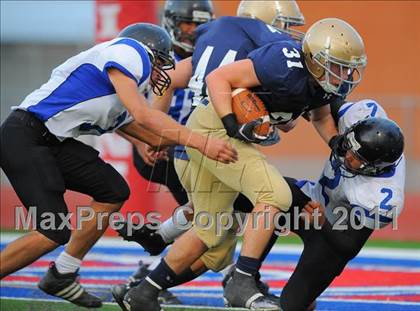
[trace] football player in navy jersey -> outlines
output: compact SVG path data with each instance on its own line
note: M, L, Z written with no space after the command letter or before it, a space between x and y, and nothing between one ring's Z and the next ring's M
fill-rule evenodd
M196 34L198 46L202 48L211 45L218 44L218 48L224 48L214 55L225 53L226 49L242 46L240 55L244 56L250 51L269 42L281 39L301 38L301 33L290 27L304 25L304 18L295 1L241 1L238 8L237 15L244 18L223 17L214 22L200 26ZM187 229L177 227L172 218L162 224L158 230L149 228L145 226L138 230L133 230L133 235L128 237L126 227L119 231L124 238L138 242L149 252L153 255L161 253L168 243L172 241ZM234 244L226 243L224 247L210 254L207 258L203 258L204 263L197 265L197 270L190 274L191 279L206 269L220 270L226 262L230 263L231 257L224 258L221 256L215 263L208 260L213 255L222 254ZM140 261L140 269L130 279L131 283L127 285L120 285L113 287L112 292L117 301L122 306L122 299L129 287L135 285L140 276L144 277L148 272L147 268ZM241 193L234 203L234 210L250 212L253 207L251 202ZM219 44L217 35L227 31L233 33L242 32L246 35L235 40L223 45ZM165 111L170 103L173 88L170 88L167 93L153 104ZM179 167L187 167L188 155L180 148L175 150L174 156ZM197 102L201 94L203 79L201 78L201 83L191 83L190 88L196 93L195 98ZM181 224L188 222L180 209L171 217L176 218L175 222ZM217 57L207 69L212 70L218 66ZM166 292L161 292L159 300L168 296ZM258 283L265 289L264 293L268 294L268 286ZM202 51L195 50L194 55L201 55ZM176 94L179 90L175 90L174 98ZM234 61L234 57L228 61Z
M73 303L87 307L101 307L101 300L85 291L78 281L78 273L82 259L107 228L109 214L119 210L129 195L129 189L123 177L111 166L100 159L96 150L73 138L88 134L100 135L121 128L126 134L154 145L163 137L166 144L184 143L193 146L211 157L227 163L236 160L236 151L222 140L212 140L193 133L161 112L149 108L143 94L150 86L155 94L162 95L171 82L166 71L174 67L173 60L170 54L172 46L169 36L162 27L145 23L138 23L126 27L117 38L97 45L69 59L54 70L49 81L27 96L19 106L12 107L13 111L1 126L1 166L25 207L33 211L36 226L33 231L10 243L1 253L1 278L27 265L61 245L68 244L39 283L39 288L49 294L66 299ZM78 221L76 230L72 231L66 204L63 195L67 188L92 196L92 203L88 219ZM177 131L164 131L171 128ZM98 223L102 219L101 228Z
M263 156L251 143L263 143L273 137L262 139L255 136L253 129L259 123L254 121L239 126L231 107L232 89L241 87L258 88L269 96L262 96L274 123L285 124L292 122L305 112L310 111L313 124L325 142L333 145L337 132L328 104L342 96L346 96L360 81L366 62L364 43L355 29L342 20L331 18L319 21L308 30L301 44L287 37L278 39L259 47L258 43L270 36L265 30L271 31L273 36L284 34L255 20L227 17L222 18L198 28L196 48L191 63L187 60L180 63L173 77L174 85L184 85L190 76L189 87L195 91L194 98L198 104L187 123L188 127L215 137L227 139L231 138L240 155L239 161L231 168L207 159L187 148L190 159L188 166L190 181L195 187L191 195L195 213L206 212L213 219L222 212L232 213L232 203L240 191L255 205L252 215L268 214L268 222L258 224L254 229L251 220L247 223L241 253L231 280L225 287L225 297L231 306L255 308L268 305L254 281L259 268L261 257L274 229L273 221L279 209L287 212L292 202L291 189L276 169L268 164ZM177 283L177 276L205 254L223 245L230 235L228 229L218 236L216 228L195 226L177 239L159 266L140 285L127 292L126 299L133 308L147 303L150 309L158 309L156 293ZM217 33L210 35L222 22L226 23ZM256 28L258 37L251 37Z
M280 40L255 50L248 54L247 58L219 68L210 73L206 78L211 107L197 108L191 118L195 115L198 122L191 124L191 128L202 129L201 113L213 113L220 118L219 124L204 124L213 129L222 124L228 136L246 143L260 143L265 141L255 135L253 129L254 122L239 126L231 107L231 90L238 87L257 88L272 118L272 123L284 124L294 120L305 112L310 110L312 122L323 140L331 146L337 136L337 131L328 105L334 100L347 95L360 82L363 70L366 65L366 58L363 41L355 29L345 22L334 18L329 18L317 22L310 27L301 43L290 40ZM231 306L244 306L249 298L257 292L252 287L252 276L256 274L260 265L260 259L264 252L264 247L270 239L274 226L270 223L270 230L255 228L248 224L244 236L244 243L231 280L225 286L225 297ZM261 196L256 198L253 213L266 212L274 219L278 209L287 210L290 205L285 208L279 198L265 198ZM222 174L208 164L209 175L204 177L209 182L214 175L228 187L233 188L234 184L230 180L233 170L226 169ZM239 156L246 160L242 165L252 166L245 155L253 150L250 144L237 143ZM290 193L273 186L280 199L291 198ZM260 189L261 182L250 176L250 189ZM203 238L204 234L199 230L194 230L207 247L210 243ZM238 295L239 288L243 289L248 284L248 292L244 295ZM210 207L194 204L196 210ZM264 172L264 166L254 171ZM248 189L242 184L242 193ZM274 179L268 178L272 184ZM251 199L251 193L246 196Z
M192 106L196 106L203 96L202 92L205 92L206 86L204 76L222 64L226 64L245 57L251 51L268 43L278 40L290 40L292 34L296 36L299 32L289 27L304 24L304 18L295 1L267 1L263 2L243 1L239 5L237 15L244 18L232 17L222 17L213 22L202 25L196 31L197 42L196 49L192 57L195 75L188 84L188 78L182 82L178 81L160 98L153 103L156 108L166 111L170 105L169 112L182 123L186 121L192 110ZM138 242L153 255L159 254L165 246L166 236L163 241L159 234L148 228L139 229L131 238L127 236L124 228L119 232L124 238ZM182 146L176 146L174 157L181 160L189 159ZM160 173L159 163L152 168L157 181L163 182L167 174ZM244 204L245 198L240 196L234 206L240 209ZM144 170L145 166L138 160L137 169ZM184 90L180 88L175 89L176 84L186 86L190 88ZM185 202L185 192L182 192L182 200L178 200L179 204ZM182 77L190 77L191 73L185 72L185 74L176 74ZM185 6L195 2L178 2ZM173 17L174 13L165 13L165 15ZM234 36L230 39L228 34L241 34ZM164 25L174 24L164 20ZM170 12L174 11L174 7L170 5ZM171 183L170 179L166 178L166 183ZM151 166L146 166L150 172ZM182 111L176 110L182 107ZM248 210L244 206L242 210ZM241 47L236 51L236 47ZM166 168L166 164L161 166ZM175 8L182 5L178 4Z

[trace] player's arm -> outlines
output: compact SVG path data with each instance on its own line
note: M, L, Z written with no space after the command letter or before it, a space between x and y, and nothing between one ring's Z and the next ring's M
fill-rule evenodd
M255 72L253 62L249 59L243 59L220 67L211 72L206 79L208 90L208 94L215 109L219 117L222 118L232 113L231 98L232 89L241 87L244 88L249 88L261 85Z
M163 138L158 136L147 130L138 123L133 121L123 126L119 129L117 131L118 134L129 141L130 143L134 145L137 151L142 157L146 164L151 166L158 160L167 160L168 157L167 154L166 146L169 142Z
M152 96L152 108L168 113L169 109L175 89L182 89L187 88L190 79L192 75L192 69L191 56L177 63L175 69L167 72L171 79L171 83L168 89L163 96Z
M253 64L251 60L245 59L220 67L209 74L206 79L209 95L216 112L221 119L228 136L241 140L248 143L260 143L266 140L268 137L263 138L255 136L254 129L262 120L256 120L240 125L232 111L231 98L232 89L241 87L245 88L249 88L261 85L255 73Z
M111 67L108 71L109 77L121 101L135 121L148 130L155 134L168 140L174 144L182 144L197 149L202 153L213 159L228 163L236 161L237 157L236 151L228 144L219 140L212 140L191 131L185 127L179 124L163 112L150 108L147 104L145 97L139 93L136 82L117 69Z
M137 146L139 143L144 142L148 144L153 147L158 147L172 145L173 143L172 141L155 134L139 124L138 122L133 121L118 129L117 132L119 135L126 139L131 143Z
M328 145L331 139L338 134L336 126L330 110L330 105L325 105L318 108L311 110L311 120L314 126L319 134Z

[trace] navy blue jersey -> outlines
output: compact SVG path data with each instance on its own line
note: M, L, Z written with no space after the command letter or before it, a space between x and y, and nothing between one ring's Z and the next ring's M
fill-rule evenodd
M182 125L185 125L188 118L192 111L192 99L193 93L187 88L185 89L176 89L174 92L171 104L168 113L173 119ZM175 53L175 59L177 63L183 59Z
M222 65L228 64L238 60L246 59L250 52L263 46L269 43L281 40L294 40L287 34L281 32L259 20L249 18L225 16L211 22L199 26L196 31L196 38L195 49L192 57L193 75L188 86L193 92L193 105L197 105L203 97L207 96L205 77L212 71Z
M252 60L257 77L261 83L261 87L255 88L255 90L263 101L271 115L279 122L286 122L291 119L295 119L305 112L333 102L340 99L340 97L325 92L321 86L314 80L305 65L301 44L293 40L283 40L271 43L249 53L248 57Z

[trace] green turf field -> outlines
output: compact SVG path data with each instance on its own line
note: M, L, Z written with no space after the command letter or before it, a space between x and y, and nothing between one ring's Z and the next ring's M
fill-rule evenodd
M56 310L65 311L92 310L85 308L76 306L66 302L44 301L22 300L0 299L0 310L3 311L58 311ZM189 307L173 306L175 307L164 307L163 310L168 311L207 311L227 310L232 311L239 310L243 310L245 309L231 308L227 309L223 308ZM106 303L102 308L94 310L109 311L117 311L122 309L116 304Z

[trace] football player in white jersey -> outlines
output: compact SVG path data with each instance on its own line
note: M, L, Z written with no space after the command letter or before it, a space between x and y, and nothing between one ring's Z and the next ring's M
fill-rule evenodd
M291 208L292 220L288 223L293 224L293 217L306 216L313 225L306 229L302 218L297 229L291 225L291 230L299 235L304 244L304 249L296 268L282 292L280 302L282 311L299 310L313 310L316 299L342 271L348 262L357 255L374 230L379 229L394 222L403 209L405 180L404 137L398 125L389 119L381 106L372 99L355 102L348 102L331 108L340 133L334 141L332 154L326 162L320 178L316 183L306 180L297 181L291 178L287 178L293 194L293 205L300 209ZM318 223L319 227L314 226Z
M163 144L185 144L197 149L211 158L227 163L236 161L236 151L228 144L220 140L212 140L192 132L179 124L162 112L149 108L143 94L150 86L156 95L162 95L171 83L166 71L174 67L171 51L171 39L163 28L152 24L140 23L129 26L121 32L118 38L97 45L71 58L53 70L50 80L25 98L21 105L17 106L1 126L1 166L22 202L29 211L34 210L36 229L8 245L1 253L1 278L26 266L61 245L67 246L39 283L39 287L47 293L85 307L101 307L101 300L85 291L77 281L78 272L83 258L107 227L109 218L104 214L118 211L129 196L129 188L122 176L112 167L99 158L96 150L74 139L80 135L91 134L99 135L119 129L132 136L154 146L163 139ZM91 210L84 212L84 221L79 217L76 230L71 233L70 217L63 196L66 189L77 191L92 196ZM45 217L50 217L51 221L45 221Z

